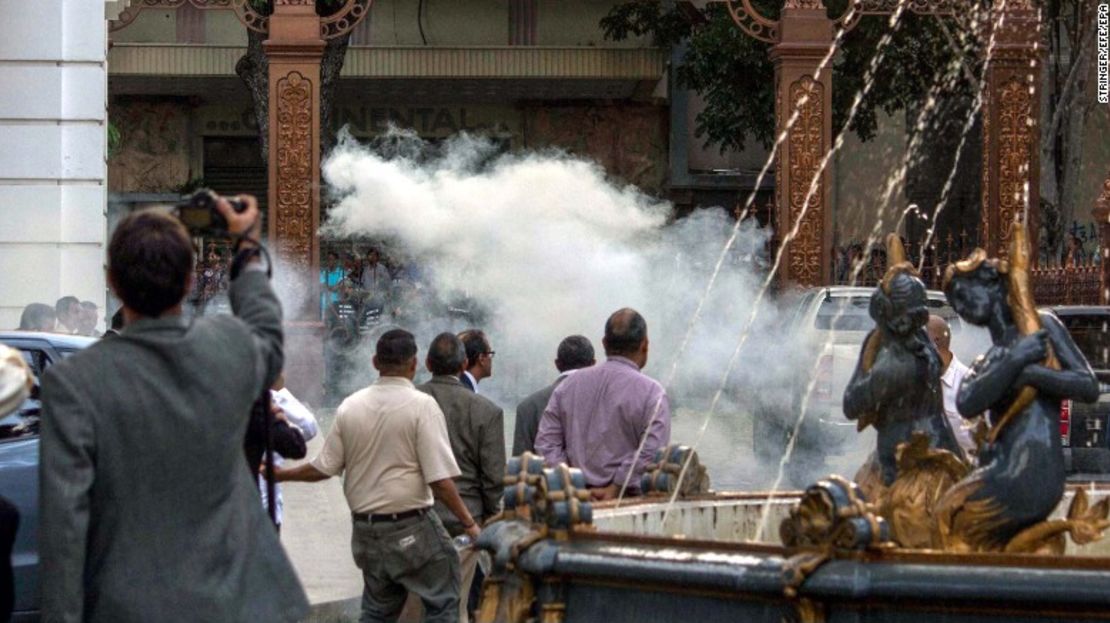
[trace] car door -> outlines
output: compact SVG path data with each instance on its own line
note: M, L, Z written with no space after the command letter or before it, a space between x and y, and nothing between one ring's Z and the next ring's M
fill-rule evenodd
M17 621L38 611L40 602L39 579L39 556L37 543L39 495L38 479L39 437L37 422L41 405L38 398L38 381L42 373L59 356L47 343L29 340L4 340L7 345L19 349L35 375L35 387L30 398L15 412L0 421L0 493L18 508L20 520L12 555L15 595L12 619Z

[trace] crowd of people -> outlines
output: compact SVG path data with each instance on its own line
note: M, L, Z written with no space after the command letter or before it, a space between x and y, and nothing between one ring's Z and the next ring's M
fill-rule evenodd
M23 308L17 330L55 333L94 337L98 337L102 334L96 328L99 323L99 309L95 302L89 301L81 301L75 296L63 296L52 306L42 303L30 303Z
M224 199L217 202L236 241L226 275L231 314L185 319L182 314L196 254L182 225L164 213L144 210L124 219L113 234L108 257L110 284L122 303L124 327L114 339L103 340L50 368L42 380L41 501L40 543L44 618L51 621L185 620L300 620L308 608L304 592L277 538L281 503L266 518L264 499L281 500L275 482L318 481L341 475L352 520L352 554L363 576L362 621L393 621L402 613L420 612L429 621L467 620L478 606L483 566L473 543L483 525L499 515L506 459L503 410L481 394L481 382L493 375L494 350L489 336L479 329L440 332L428 345L422 361L432 379L417 387L418 346L412 333L396 327L379 335L369 362L378 378L343 399L318 455L293 467L269 460L258 443L260 425L273 450L288 459L306 456L305 440L319 429L314 415L284 388L281 311L260 252L258 214L254 198L242 197L249 209L237 214ZM556 348L554 382L523 400L517 409L513 453L536 451L552 466L563 462L582 470L594 499L638 493L639 477L656 450L670 441L670 411L664 388L641 372L650 352L646 321L636 310L622 308L605 321L602 345L608 360L597 365L592 343L581 335L568 336ZM380 260L372 251L356 280L371 297L386 277L375 273ZM139 258L154 259L165 275L137 268ZM335 285L337 293L353 272L347 269Z

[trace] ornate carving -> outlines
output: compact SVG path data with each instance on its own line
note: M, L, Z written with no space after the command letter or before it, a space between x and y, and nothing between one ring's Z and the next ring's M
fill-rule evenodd
M311 81L295 70L277 81L276 175L272 178L277 184L275 218L276 245L283 258L298 265L298 270L309 271L311 264L313 225L312 211L313 175L312 167L313 139L312 87Z
M143 9L153 9L174 10L188 3L199 9L208 10L233 10L240 21L249 29L265 33L268 29L268 17L257 12L253 8L249 0L138 0L121 12L117 20L109 22L109 31L114 32L120 30L130 25Z
M750 4L750 0L731 0L725 4L734 22L749 36L768 43L775 43L778 39L778 23L764 17Z
M882 547L890 541L890 530L886 520L877 514L875 506L869 503L855 483L836 475L831 476L808 487L798 503L790 512L790 516L780 523L780 538L786 547L826 547L848 550L862 550Z
M342 36L349 32L362 21L369 12L373 0L347 0L343 8L331 15L321 19L321 38L327 40Z
M826 148L824 137L824 85L814 80L812 76L807 75L791 84L789 92L790 110L798 110L798 118L789 131L787 139L788 151L785 155L789 174L788 222L780 224L780 229L787 231L797 226L797 234L790 243L787 256L788 273L791 279L801 284L818 285L821 281L821 266L823 259L824 176L818 179L816 191L811 195L807 205L805 200Z
M995 251L991 225L993 218L994 205L991 200L992 142L992 124L991 119L993 107L989 96L982 96L981 126L983 149L981 171L981 197L979 241L982 247L990 252Z
M815 9L824 9L825 6L822 0L786 0L784 8Z
M672 494L673 497L687 497L708 493L710 486L709 475L704 465L700 463L697 453L691 447L674 444L656 451L653 461L648 463L641 480L641 492L645 494L652 493Z
M999 249L1004 249L1011 236L1011 229L1015 219L1024 213L1029 192L1026 186L1028 182L1036 123L1032 116L1033 97L1029 87L1016 77L1012 77L1000 87L997 100L998 106L998 206L997 220Z

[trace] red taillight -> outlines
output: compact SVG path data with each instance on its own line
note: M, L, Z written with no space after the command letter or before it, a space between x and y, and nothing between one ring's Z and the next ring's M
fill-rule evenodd
M1070 420L1072 405L1071 400L1063 400L1060 409L1060 429L1062 446L1070 446Z
M832 393L833 359L832 355L825 355L819 360L816 373L816 380L814 388L815 397L819 400L828 401L832 399Z

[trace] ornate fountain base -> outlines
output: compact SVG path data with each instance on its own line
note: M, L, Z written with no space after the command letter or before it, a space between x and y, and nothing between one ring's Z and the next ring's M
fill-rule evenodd
M1110 619L1110 544L1067 544L1067 555L1056 557L1008 553L966 554L905 550L891 547L846 552L831 559L811 549L785 547L773 533L760 543L753 541L765 512L767 525L777 526L801 500L801 492L775 493L715 493L669 503L666 496L651 496L630 501L593 505L591 525L579 524L560 530L519 519L500 522L486 529L478 543L493 554L495 565L484 594L502 605L501 614L518 613L479 621L525 620L534 605L544 621L691 621L730 620L780 622L886 621L934 623L942 621L1074 621L1078 619ZM1110 499L1110 490L1070 488L1055 515L1064 515L1077 496L1099 503Z

